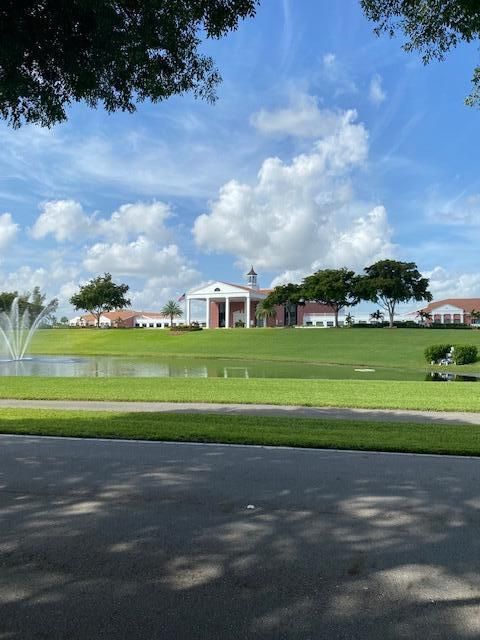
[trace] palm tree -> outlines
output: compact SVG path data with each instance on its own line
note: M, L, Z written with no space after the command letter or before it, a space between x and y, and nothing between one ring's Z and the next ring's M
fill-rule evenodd
M268 319L276 317L276 310L275 306L267 303L264 301L259 303L256 307L255 314L256 318L265 322L264 326L267 326Z
M353 326L354 320L354 316L350 313L349 312L345 318L345 324L348 328L349 327Z
M174 300L169 300L164 306L161 310L161 315L170 317L170 328L173 328L173 319L183 316L183 311L178 303Z
M379 309L374 312L370 314L370 318L376 323L383 321L384 317L384 315Z
M479 324L480 318L480 311L474 309L470 312L471 324L476 326Z

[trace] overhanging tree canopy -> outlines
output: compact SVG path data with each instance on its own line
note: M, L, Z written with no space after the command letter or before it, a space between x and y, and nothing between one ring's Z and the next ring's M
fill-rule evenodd
M410 51L417 50L422 54L424 63L429 63L432 59L443 60L447 52L463 41L468 43L478 40L480 36L480 0L361 0L361 5L367 18L378 24L374 30L378 34L385 32L392 36L399 30L406 36L405 50ZM466 100L466 104L480 106L480 67L475 67L472 81L473 91Z
M239 20L254 15L259 0L3 0L0 4L0 116L16 128L26 122L49 126L66 119L66 108L70 103L82 101L94 108L100 102L109 113L116 110L135 111L135 103L148 99L155 102L190 91L197 97L213 100L220 77L212 59L198 51L203 38L218 38L237 28Z

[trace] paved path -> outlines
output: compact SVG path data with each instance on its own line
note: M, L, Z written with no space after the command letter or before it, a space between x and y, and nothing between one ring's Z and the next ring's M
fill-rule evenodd
M283 406L263 404L235 404L152 402L85 401L30 400L0 399L0 408L25 408L127 412L207 413L213 413L229 415L247 415L350 419L372 421L387 421L456 424L480 424L480 413L379 409Z
M152 640L329 639L382 640L428 638L439 640L469 640L480 637L480 500L479 495L480 459L228 446L62 439L0 435L0 638L7 640Z

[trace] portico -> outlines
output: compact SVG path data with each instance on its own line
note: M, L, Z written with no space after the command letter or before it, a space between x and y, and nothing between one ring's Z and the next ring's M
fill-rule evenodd
M215 281L200 288L189 291L186 295L186 323L189 324L191 319L191 300L201 300L206 302L206 328L232 327L239 326L242 322L247 329L256 325L255 311L257 304L266 298L266 294L254 288L219 281Z

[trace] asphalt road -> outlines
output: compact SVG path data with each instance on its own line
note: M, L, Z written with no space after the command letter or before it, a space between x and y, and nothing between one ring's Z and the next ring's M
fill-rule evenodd
M269 448L0 436L0 640L191 639L312 639L384 640L392 638L469 639L480 637L480 459Z

